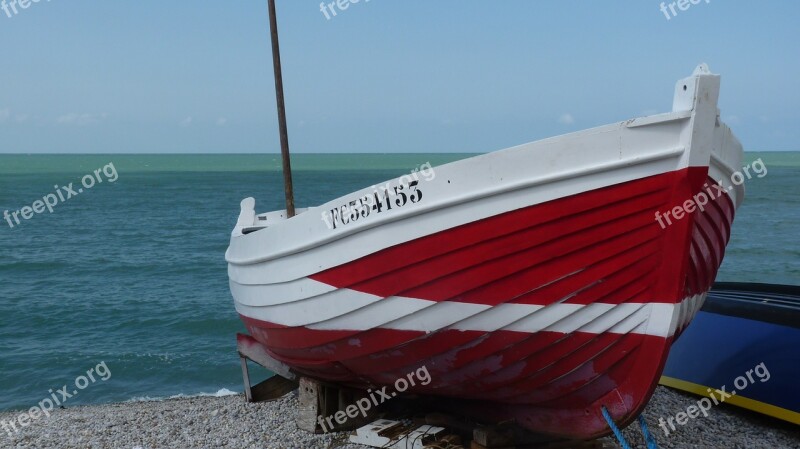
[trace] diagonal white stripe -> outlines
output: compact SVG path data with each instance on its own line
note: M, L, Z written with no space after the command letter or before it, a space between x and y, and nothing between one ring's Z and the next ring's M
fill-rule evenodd
M303 326L317 330L368 330L374 328L431 332L447 328L456 330L489 332L501 330L530 333L545 331L564 333L583 332L600 334L604 332L635 333L664 337L673 335L676 329L686 325L705 295L689 297L679 304L651 303L628 303L618 304L596 303L587 305L558 303L547 306L519 304L502 304L494 307L483 304L452 302L437 302L415 298L399 297L382 298L370 294L349 290L336 290L304 300L261 307L236 302L236 311L245 316L286 326Z

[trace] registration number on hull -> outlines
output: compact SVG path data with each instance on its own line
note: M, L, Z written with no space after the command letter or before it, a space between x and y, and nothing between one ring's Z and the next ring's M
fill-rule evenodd
M322 219L330 229L335 229L365 219L370 216L394 209L401 208L409 204L414 204L420 202L424 196L419 186L419 180L413 180L407 184L402 184L392 187L388 185L377 188L371 193L345 204L323 212Z

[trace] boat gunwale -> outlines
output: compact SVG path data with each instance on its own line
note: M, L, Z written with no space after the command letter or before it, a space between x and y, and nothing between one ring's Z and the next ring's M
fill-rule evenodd
M277 259L309 250L352 235L384 225L389 222L395 222L421 215L433 210L439 210L524 189L557 182L576 177L592 175L599 173L612 171L678 157L686 152L686 147L678 146L670 149L652 153L645 156L636 156L625 159L608 162L588 168L583 168L500 186L460 197L452 197L444 201L426 204L417 208L399 212L395 216L374 222L366 225L323 237L306 243L265 256L257 257L241 260L236 260L226 251L226 261L232 265L252 265ZM322 206L309 207L306 213L317 210ZM262 231L267 228L245 234L252 235ZM338 199L344 198L356 192L352 192ZM232 238L243 238L243 234ZM462 162L468 159L441 166ZM539 143L544 141L531 142ZM518 147L507 148L513 149Z
M792 328L800 330L800 286L771 284L747 283L730 283L723 282L714 284L702 309L703 312L768 323Z

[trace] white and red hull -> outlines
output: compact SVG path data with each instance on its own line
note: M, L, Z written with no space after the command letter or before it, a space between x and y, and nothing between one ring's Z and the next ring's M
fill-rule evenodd
M415 184L414 202L393 198L393 209L356 213L342 207L372 194L376 189L358 191L287 220L274 213L260 218L244 209L227 254L231 287L237 310L251 334L271 356L301 375L363 388L388 385L424 364L433 381L410 388L414 393L464 399L464 408L500 419L513 419L536 431L585 439L608 432L599 409L604 405L618 422L635 418L655 389L671 343L699 309L721 263L736 208L744 192L730 181L731 170L741 166L742 148L727 127L719 121L716 105L720 78L700 68L692 76L677 83L674 111L549 139L437 167L434 178ZM708 204L663 227L654 218L720 181L724 188ZM332 229L320 215L327 211L340 211ZM252 233L241 232L260 223L268 227ZM390 191L404 180L389 181Z

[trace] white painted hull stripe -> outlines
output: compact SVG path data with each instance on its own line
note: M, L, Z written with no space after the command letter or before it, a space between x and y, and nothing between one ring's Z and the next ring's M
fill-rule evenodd
M413 298L393 297L383 299L376 296L349 290L338 290L315 299L268 307L254 307L236 302L236 311L247 317L289 327L303 326L317 330L342 330L363 331L375 328L429 332L445 329L490 332L500 330L530 333L545 331L564 333L582 332L599 334L605 332L642 334L661 337L672 336L677 328L687 324L699 308L705 295L685 298L680 305L663 303L631 303L615 304L597 303L586 305L558 303L547 306L519 304L502 304L494 307L482 304L431 301Z

